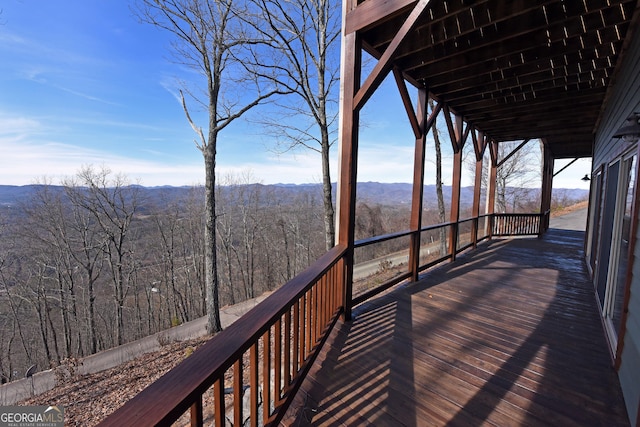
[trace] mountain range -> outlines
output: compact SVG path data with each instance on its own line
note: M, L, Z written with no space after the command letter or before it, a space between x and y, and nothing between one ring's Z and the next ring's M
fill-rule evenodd
M358 201L372 204L391 205L410 205L412 195L412 184L403 183L358 182L357 187ZM320 204L322 191L321 184L246 184L246 186L259 186L266 191L270 191L283 198L293 198L305 194L314 195ZM26 185L22 186L0 185L0 206L9 207L16 206L29 200L41 186L37 185ZM167 197L177 197L182 196L193 190L193 187L186 186L182 187L160 186L162 187L139 187L145 199L155 201L166 200ZM566 200L577 201L584 200L588 197L589 191L582 189L553 189L555 196ZM425 207L436 206L436 185L425 185L424 190ZM513 193L518 192L526 197L538 197L540 189L516 188L508 188L506 193ZM461 187L461 205L471 205L473 198L473 187ZM443 186L444 203L449 204L451 197L451 186ZM233 191L235 187L222 187L222 191ZM50 186L56 191L63 191L61 186ZM334 183L333 190L334 200L336 195L336 187Z

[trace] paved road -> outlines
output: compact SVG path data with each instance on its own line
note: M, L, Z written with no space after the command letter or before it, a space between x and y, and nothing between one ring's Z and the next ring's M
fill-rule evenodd
M552 228L568 230L585 231L586 227L587 219L587 209L585 208L560 216L551 218L550 221L550 228Z

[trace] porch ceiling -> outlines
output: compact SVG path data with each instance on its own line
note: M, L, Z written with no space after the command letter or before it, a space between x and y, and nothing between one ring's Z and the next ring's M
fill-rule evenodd
M546 140L555 158L588 157L592 152L593 136L618 64L624 53L632 22L638 21L638 0L552 0L544 1L522 0L432 0L417 20L392 57L391 65L399 68L410 82L427 88L436 99L444 101L458 114L497 141L542 138ZM364 0L347 17L347 30L359 30L365 49L375 57L381 57L419 2L403 0Z

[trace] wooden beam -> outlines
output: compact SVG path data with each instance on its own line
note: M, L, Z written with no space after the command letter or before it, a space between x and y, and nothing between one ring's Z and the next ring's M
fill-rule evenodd
M468 121L462 135L460 142L460 150L462 151L470 133L473 128L473 127ZM462 116L456 116L459 117L460 123L461 128L463 124L462 120Z
M477 246L478 229L479 221L480 201L482 182L483 156L484 149L479 151L476 147L476 162L475 169L474 192L472 211L472 217L474 218L472 230L472 239L473 247L476 248ZM479 145L474 131L472 134L474 135L474 148ZM480 140L484 141L484 135L480 133ZM482 145L486 146L485 142L481 142Z
M543 141L543 160L541 198L541 202L540 211L541 217L539 233L540 238L546 231L549 225L548 221L549 217L545 214L550 210L551 202L552 188L553 178L554 160L549 149L548 144Z
M386 49L380 59L355 96L354 101L354 110L359 110L366 102L384 79L392 66L391 62L398 49L401 44L409 34L428 5L430 0L420 0L416 5Z
M530 141L530 139L526 139L520 144L510 153L503 159L498 162L497 166L499 167L503 164L514 155L525 145Z
M566 169L578 160L580 159L578 158L576 158L570 162L559 170L557 172L553 173L553 177L557 176L560 173Z
M487 147L487 138L485 138L484 132L480 131L476 134L475 128L472 132L472 139L474 146L474 152L477 160L482 160Z
M418 280L420 257L420 249L421 237L420 233L422 222L422 217L424 185L425 153L427 129L427 111L428 93L424 88L418 91L418 102L416 115L420 120L418 124L419 131L415 141L414 156L414 166L410 228L413 232L411 239L409 257L409 266L411 273L411 278L414 283Z
M463 130L464 123L462 117L456 114L455 117L455 126L451 119L451 112L447 104L445 104L444 109L445 119L449 133L452 146L454 153L463 149L469 134L471 128L468 124L464 133Z
M393 72L400 95L404 106L408 116L409 121L413 130L415 138L418 139L422 137L422 132L421 125L418 121L416 114L413 109L413 107L407 87L404 79L401 72L398 68L394 67ZM420 108L420 105L417 106ZM424 122L421 124L424 125Z
M414 5L418 2L415 0L388 0L384 1L366 1L362 3L353 10L347 13L345 23L345 34L349 34L357 31L362 30L390 19Z
M338 214L337 241L342 245L346 246L344 269L344 292L343 296L344 316L346 321L351 321L353 279L355 215L357 175L358 140L359 136L359 109L355 108L354 97L358 89L360 80L362 47L360 37L355 33L343 35L341 82L341 129L339 147L340 153L337 192L337 206Z
M424 132L425 134L428 133L431 128L435 122L436 119L438 115L442 109L443 104L439 102L437 103L436 103L434 108L428 119Z
M448 105L445 103L443 107L443 110L445 121L454 153L458 151L456 130L453 125L451 117L451 113Z
M490 153L491 165L489 173L489 180L487 194L486 212L490 215L490 221L488 227L489 229L487 233L490 239L493 234L493 214L495 214L495 195L496 191L497 169L497 159L498 153L497 142L493 140L488 141Z
M452 191L450 213L451 231L449 235L449 246L451 253L451 262L455 261L456 257L457 243L459 231L458 228L460 204L461 171L462 165L462 151L461 149L454 152L452 179Z
M496 141L492 139L489 143L490 155L492 166L498 167L498 146Z

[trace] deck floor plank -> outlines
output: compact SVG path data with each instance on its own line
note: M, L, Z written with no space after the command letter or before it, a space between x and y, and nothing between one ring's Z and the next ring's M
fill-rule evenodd
M309 373L284 424L331 426L461 426L465 425L510 426L629 426L623 399L604 336L591 283L588 277L581 249L583 232L551 230L544 239L495 240L459 257L457 261L427 273L416 283L402 285L355 308L353 322L338 324Z

